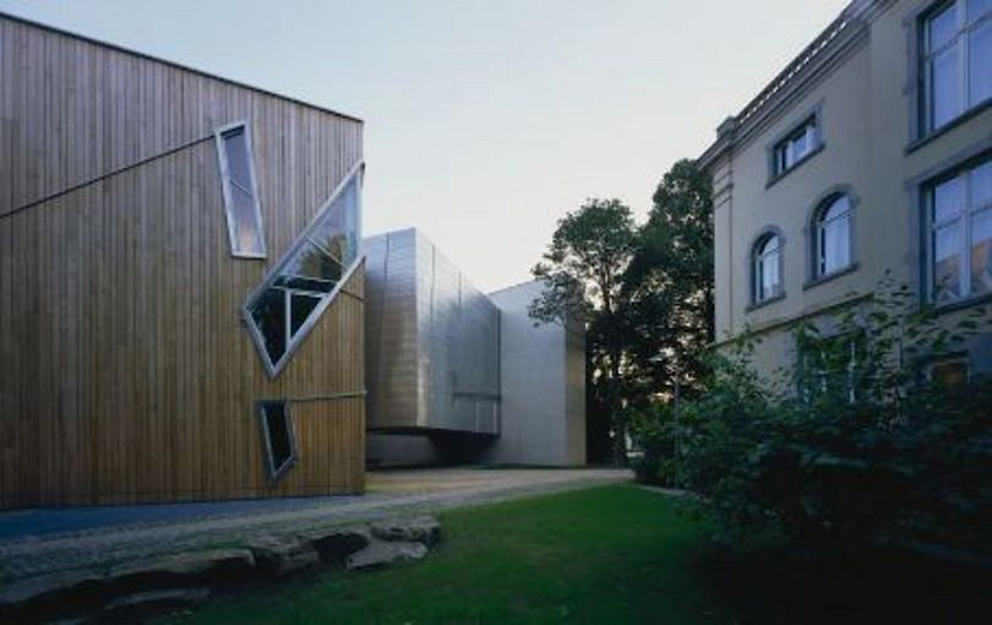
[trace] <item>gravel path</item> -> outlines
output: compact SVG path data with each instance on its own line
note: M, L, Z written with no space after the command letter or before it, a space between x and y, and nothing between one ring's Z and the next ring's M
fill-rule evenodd
M316 527L379 519L400 514L432 511L509 499L536 494L587 487L591 485L630 481L630 471L610 469L483 469L447 468L443 469L369 472L366 496L279 499L154 506L129 506L75 509L19 511L0 514L0 581L84 567L107 567L118 562L183 551L241 543L257 535L291 533Z

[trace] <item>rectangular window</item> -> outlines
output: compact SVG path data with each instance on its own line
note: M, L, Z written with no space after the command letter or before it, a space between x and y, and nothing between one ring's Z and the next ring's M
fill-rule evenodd
M266 254L262 221L252 156L251 139L248 126L244 123L238 123L217 130L215 134L218 150L223 195L226 209L228 229L232 255L239 257L254 258L264 258Z
M797 165L816 150L820 145L820 139L817 124L816 116L812 116L805 121L784 139L775 144L773 148L773 162L772 169L773 177L780 176Z
M966 168L927 186L925 192L928 208L930 262L929 267L929 282L932 301L941 304L992 292L992 159L986 157L984 162Z
M814 332L804 332L799 335L797 344L798 358L796 369L796 380L798 393L805 401L810 402L822 397L828 397L852 403L856 401L866 382L864 379L867 354L867 338L864 332L856 331L842 335L820 337Z
M280 477L295 463L297 456L296 444L293 426L286 401L258 401L258 407L266 465L270 479L274 481Z
M944 359L931 364L927 369L927 374L931 384L947 389L959 389L964 387L968 384L969 378L969 366L966 358L958 357L954 358Z
M361 166L359 165L332 195L313 223L307 227L265 280L249 297L245 307L245 318L269 374L274 377L283 368L338 290L340 284L356 262L361 238L360 211Z
M923 17L920 30L920 75L924 87L921 100L923 108L921 134L925 135L945 125L967 111L988 101L992 96L992 0L951 0L940 3Z

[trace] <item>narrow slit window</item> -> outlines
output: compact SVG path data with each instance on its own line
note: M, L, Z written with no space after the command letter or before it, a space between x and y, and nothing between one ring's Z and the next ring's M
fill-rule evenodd
M254 258L264 258L266 253L262 221L252 157L251 139L248 126L242 122L217 130L215 134L219 156L223 195L226 209L228 229L232 255L239 257Z
M752 301L756 304L770 300L781 295L783 291L782 280L782 251L781 238L773 232L762 237L753 248L752 257L753 290Z
M841 194L831 198L816 211L813 226L814 236L813 240L815 264L814 277L823 277L848 268L852 262L852 210L850 196Z
M292 422L286 401L261 401L258 405L263 441L263 448L268 473L271 480L275 480L282 476L296 461L297 455L295 437Z

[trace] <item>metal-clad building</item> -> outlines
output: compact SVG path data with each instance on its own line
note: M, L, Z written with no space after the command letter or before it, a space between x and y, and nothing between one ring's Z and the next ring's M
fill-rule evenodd
M511 464L578 465L585 463L584 331L581 324L535 326L526 309L542 290L541 282L530 282L487 295L477 290L453 264L421 233L412 228L365 239L367 282L366 354L368 399L368 460L373 463L408 465L466 461Z
M415 228L376 236L365 240L367 263L367 321L366 338L369 416L368 429L381 432L439 432L499 435L499 309L481 292Z

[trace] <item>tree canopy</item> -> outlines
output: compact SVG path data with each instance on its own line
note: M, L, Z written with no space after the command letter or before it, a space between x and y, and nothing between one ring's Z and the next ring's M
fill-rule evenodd
M713 339L712 208L709 179L690 161L682 160L666 173L654 193L652 209L645 224L637 225L629 208L617 199L590 199L560 220L542 260L533 269L534 276L546 282L545 293L531 305L530 315L541 323L562 323L569 319L585 323L587 359L587 439L590 460L607 460L612 450L614 457L623 461L626 407L659 395L671 396L678 387L692 393L703 373L702 352Z

